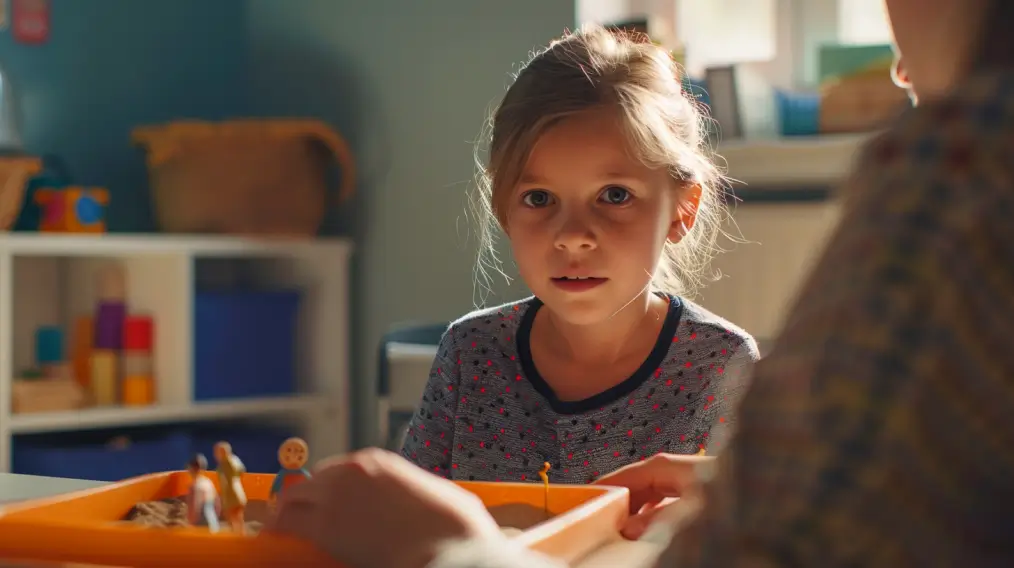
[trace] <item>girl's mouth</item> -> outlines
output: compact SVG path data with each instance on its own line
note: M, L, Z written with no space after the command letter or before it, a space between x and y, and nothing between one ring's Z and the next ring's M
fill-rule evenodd
M609 279L596 277L585 277L555 277L551 279L555 286L563 290L570 292L580 292L590 290L604 284Z

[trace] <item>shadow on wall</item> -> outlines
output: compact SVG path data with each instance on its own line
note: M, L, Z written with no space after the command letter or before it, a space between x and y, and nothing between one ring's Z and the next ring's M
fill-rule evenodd
M352 148L357 168L356 192L350 200L339 207L335 200L325 216L322 234L349 236L361 244L368 230L367 223L377 204L368 199L372 189L383 184L391 169L390 131L376 107L377 94L375 86L370 84L367 74L362 72L361 62L345 53L290 41L282 42L261 41L250 47L250 65L272 70L268 73L252 73L250 88L252 115L264 117L316 117L333 126ZM354 276L362 274L361 255L353 254L351 261L350 297L364 298L364 278ZM350 325L352 329L364 329L365 311L363 302L353 301L350 307ZM368 344L366 334L352 333L350 337L350 353L360 353L374 346ZM376 163L364 163L364 156L376 157ZM353 390L362 388L363 381L353 381ZM338 185L337 175L330 185L335 193ZM367 151L367 145L378 146ZM353 376L359 375L353 366Z

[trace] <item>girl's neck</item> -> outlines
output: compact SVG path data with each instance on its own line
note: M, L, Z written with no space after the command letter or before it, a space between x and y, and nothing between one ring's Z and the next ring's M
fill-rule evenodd
M646 291L606 321L581 325L571 323L555 316L550 309L546 309L542 340L560 355L567 359L584 364L611 364L623 358L632 350L639 350L645 339L653 343L666 318L669 302L651 292Z

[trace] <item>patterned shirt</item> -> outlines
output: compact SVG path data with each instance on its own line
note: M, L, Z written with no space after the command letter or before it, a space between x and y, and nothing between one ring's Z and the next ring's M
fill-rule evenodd
M1014 75L973 77L949 99L910 110L895 127L868 146L844 192L844 219L804 288L772 353L757 365L751 389L741 405L738 435L716 461L716 476L706 487L707 502L702 515L675 538L658 567L968 567L1014 566ZM552 564L506 549L501 563L469 542L434 563L441 568L510 567L541 568Z
M673 297L655 346L641 366L628 379L585 400L561 400L533 363L529 341L534 316L543 304L535 298L473 313L453 323L442 339L422 401L409 425L402 454L428 471L456 480L540 482L537 474L545 461L551 463L551 479L558 483L587 483L620 467L659 452L686 453L717 449L723 432L730 427L749 366L758 356L755 342L747 333L694 303Z

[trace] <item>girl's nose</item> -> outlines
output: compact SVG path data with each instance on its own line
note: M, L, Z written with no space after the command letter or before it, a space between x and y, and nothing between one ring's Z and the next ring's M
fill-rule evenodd
M577 216L569 215L567 218L562 220L555 239L555 247L559 250L572 252L592 250L597 248L597 238L589 223Z

